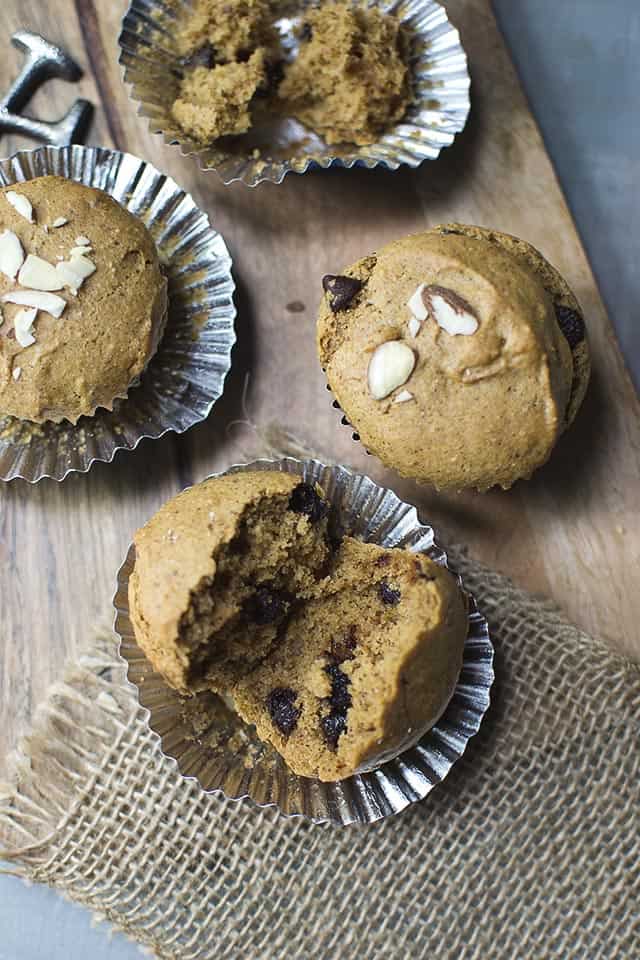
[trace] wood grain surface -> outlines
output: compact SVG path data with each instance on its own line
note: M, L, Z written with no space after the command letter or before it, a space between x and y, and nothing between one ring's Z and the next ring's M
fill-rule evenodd
M88 142L112 145L152 161L188 189L223 234L234 258L238 343L225 394L208 420L182 437L168 436L59 484L46 480L33 487L17 480L0 488L0 760L28 727L36 704L96 624L108 622L115 575L135 528L175 491L257 451L252 432L229 423L243 417L242 390L248 374L247 411L260 427L277 421L320 453L357 467L416 504L444 543L453 538L529 590L553 599L577 624L640 656L638 485L640 470L640 409L558 183L491 13L489 0L450 0L446 5L469 53L473 80L471 121L454 146L416 171L331 171L288 176L282 185L226 186L150 134L129 100L117 64L117 35L126 0L3 0L0 88L6 89L21 63L8 40L18 26L33 29L65 47L82 64L86 75L76 87L54 80L34 97L31 112L45 120L61 115L75 96L89 97L98 108ZM481 495L439 495L397 478L355 444L331 404L315 355L313 327L321 277L396 237L453 218L516 233L536 244L569 279L585 309L594 353L594 374L586 404L547 466L512 490ZM32 144L5 137L0 145L2 156ZM301 313L286 309L295 300L305 305Z

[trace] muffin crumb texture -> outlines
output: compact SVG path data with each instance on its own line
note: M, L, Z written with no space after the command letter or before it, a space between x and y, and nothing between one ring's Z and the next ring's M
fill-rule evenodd
M240 718L256 727L259 738L272 744L296 774L332 781L384 762L416 740L437 720L451 697L460 670L467 627L466 601L452 574L422 555L366 544L346 535L336 545L328 535L328 506L321 491L291 476L269 472L215 478L187 491L165 506L136 536L136 560L130 583L130 604L137 640L153 664L182 694L205 690L231 697ZM216 521L204 521L212 511ZM170 528L176 539L166 538Z
M327 143L353 142L359 146L374 143L384 131L403 117L409 102L408 69L406 63L406 43L397 19L374 8L366 9L343 3L329 3L312 11L306 16L299 56L286 67L283 81L277 91L285 112L294 116L322 136Z
M262 111L294 117L324 138L327 143L351 142L360 145L370 144L403 116L410 100L407 40L395 16L341 2L329 3L309 11L297 32L298 50L292 59L285 51L274 24L275 12L265 0L199 0L191 15L177 34L176 45L181 58L179 89L171 113L183 131L200 143L211 143L221 136L243 134L251 128L253 110L260 101Z
M167 306L166 281L160 270L156 248L145 226L104 192L60 177L46 176L0 189L0 414L38 423L67 420L75 423L82 415L92 415L99 406L112 409L115 399L125 397L155 351L164 328Z

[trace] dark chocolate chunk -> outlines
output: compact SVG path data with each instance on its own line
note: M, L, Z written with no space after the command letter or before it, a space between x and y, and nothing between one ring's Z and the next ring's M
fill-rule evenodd
M336 313L347 308L358 292L362 289L363 282L355 278L341 275L326 275L322 281L323 289L329 293L330 300L329 304L332 312Z
M329 713L319 718L325 739L330 746L335 750L340 736L347 728L346 715L352 704L352 699L348 689L351 682L350 678L341 670L338 662L330 662L324 669L331 681L331 691L328 700L330 707ZM347 659L353 659L351 653Z
M379 581L378 588L380 597L384 604L389 605L396 605L400 602L401 596L400 590L393 589L386 580Z
M296 726L302 710L294 705L298 695L295 691L289 688L278 687L273 689L266 698L266 705L274 725L284 736L289 736Z
M555 304L555 310L558 323L572 351L585 337L585 325L581 316L575 311L570 308L560 304Z
M319 495L313 486L304 482L297 485L292 492L289 502L289 508L294 512L308 516L311 523L315 523L325 517L328 511L328 505Z
M331 639L331 647L328 655L334 663L339 664L345 661L354 659L354 653L357 643L357 629L354 623L348 629L343 636Z
M340 735L346 730L346 717L342 714L332 712L320 718L321 725L325 739L330 746L335 749L337 746Z
M251 621L258 625L265 625L273 623L284 615L288 609L288 595L267 585L261 585L248 599L245 605L245 613Z
M215 51L212 45L208 41L191 53L181 58L180 62L183 67L189 69L201 66L211 69L215 66Z

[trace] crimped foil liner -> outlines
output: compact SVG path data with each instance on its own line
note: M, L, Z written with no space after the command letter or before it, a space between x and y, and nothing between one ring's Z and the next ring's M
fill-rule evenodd
M493 650L486 621L470 596L469 627L461 673L452 698L438 722L415 745L371 772L358 774L333 784L294 775L274 749L258 740L254 728L243 723L220 698L208 693L184 700L153 669L137 644L129 617L128 584L136 556L133 544L118 574L114 605L116 609L115 629L120 639L120 654L126 663L128 680L136 686L140 705L145 709L150 727L158 735L163 753L174 762L183 776L197 780L206 792L220 791L232 799L250 798L259 806L276 805L285 816L303 816L317 823L368 824L397 813L424 797L444 778L476 732L489 705L493 679ZM354 474L342 467L325 465L315 460L284 459L279 461L263 460L231 467L227 473L255 470L280 470L321 485L331 505L331 520L335 533L346 533L389 547L402 547L425 554L446 567L446 555L434 540L432 528L419 522L416 509L364 476Z
M119 41L125 83L131 84L131 98L139 104L138 114L148 119L151 132L162 134L166 143L179 145L184 156L195 155L202 170L215 170L225 184L238 180L252 187L265 180L279 184L288 172L304 173L311 167L385 167L395 171L402 163L414 168L427 159L435 159L465 126L470 107L467 59L457 30L449 23L445 9L433 0L362 1L366 5L396 14L412 35L410 66L414 96L404 118L377 142L367 146L329 145L293 118L261 117L259 123L246 134L205 146L190 140L171 117L171 106L176 96L180 64L172 39L177 23L187 17L194 0L132 0L124 18ZM302 0L276 22L288 50L294 52L296 45L293 29L310 0Z
M176 183L149 164L127 153L75 145L58 148L49 146L19 153L0 163L0 182L2 186L53 173L105 191L144 222L153 236L168 279L169 308L165 332L138 385L131 387L126 398L116 400L111 411L101 408L91 417L81 417L75 425L68 422L35 424L10 418L0 419L0 480L20 478L34 483L47 476L61 482L70 472L86 472L95 461L111 461L118 450L133 449L144 438L157 438L169 431L181 433L207 417L222 391L231 363L231 350L235 342L232 263L223 239L190 197Z

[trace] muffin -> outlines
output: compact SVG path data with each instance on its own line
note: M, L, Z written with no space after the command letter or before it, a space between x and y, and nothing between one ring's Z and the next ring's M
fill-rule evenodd
M300 35L299 55L285 67L284 78L278 89L283 111L295 117L323 137L327 144L347 142L363 145L374 143L384 131L402 118L410 101L409 73L407 63L407 43L397 18L374 8L360 8L344 1L325 4L307 13Z
M451 223L395 241L345 269L341 275L324 277L317 331L318 354L333 394L366 448L404 476L445 489L508 487L546 462L558 438L575 417L588 385L590 362L583 317L577 300L559 273L528 243L493 230Z
M282 56L270 6L266 0L197 0L193 9L176 34L176 48L181 57L181 72L177 94L171 109L172 115L183 131L200 143L209 143L222 136L243 134L252 125L251 108L256 97L265 92L273 65Z
M171 108L172 115L183 131L200 143L210 143L222 136L243 134L251 128L259 97L261 119L268 113L295 117L331 144L346 141L360 145L370 144L404 115L410 99L407 42L396 16L376 10L356 7L342 0L325 4L306 13L302 27L298 31L299 47L292 57L290 43L283 44L274 25L274 12L267 0L199 0L176 35L176 48L181 57L178 92Z
M46 176L0 189L0 415L36 422L69 420L74 424L80 416L93 414L98 407L112 408L115 399L125 397L130 386L137 381L157 347L164 328L167 309L167 291L153 240L143 224L104 192L57 176Z
M206 689L230 697L238 714L278 751L295 774L332 781L375 767L417 741L436 721L450 700L460 670L467 631L467 602L453 575L425 556L364 543L348 536L334 543L328 529L329 508L322 491L290 475L273 472L249 472L214 478L188 490L165 505L135 536L135 565L129 583L130 614L138 645L170 685L185 695Z

